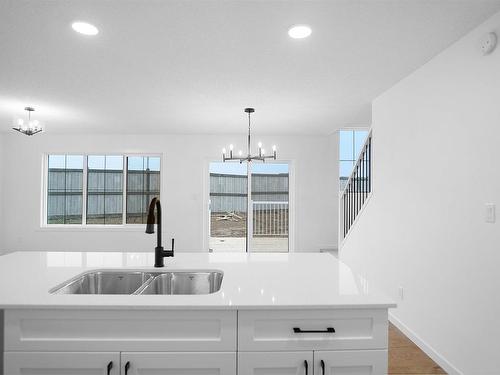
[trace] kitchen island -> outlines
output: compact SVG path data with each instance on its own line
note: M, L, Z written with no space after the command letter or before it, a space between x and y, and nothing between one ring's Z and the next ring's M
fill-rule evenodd
M160 271L153 267L154 253L109 253L17 252L0 257L0 307L5 310L4 370L5 375L32 374L103 374L107 375L172 374L200 375L211 374L230 375L271 374L385 374L387 370L387 350L388 308L395 307L394 302L375 290L369 283L331 255L314 253L266 254L225 254L181 253L166 261L163 271L200 270L220 271L224 276L219 291L210 294L190 295L112 295L54 294L49 291L77 275L90 270L139 270Z

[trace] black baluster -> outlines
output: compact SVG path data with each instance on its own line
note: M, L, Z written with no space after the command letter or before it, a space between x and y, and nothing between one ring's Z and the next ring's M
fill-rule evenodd
M354 220L356 219L359 207L358 200L358 174L359 166L357 163L355 169L354 181L355 197L354 195L355 201L355 205Z
M365 200L364 197L364 183L366 171L365 172L364 155L364 148L363 148L360 161L362 169L362 175L360 183L361 195L361 205L363 206Z
M343 202L343 236L345 239L346 231L346 224L347 208L347 204L345 191L344 191L342 200Z
M371 146L372 138L370 134L370 136L368 146L368 150L369 150L368 154L369 170L369 179L368 183L369 187L368 188L369 192L371 192L372 186L371 187L372 181L372 144Z

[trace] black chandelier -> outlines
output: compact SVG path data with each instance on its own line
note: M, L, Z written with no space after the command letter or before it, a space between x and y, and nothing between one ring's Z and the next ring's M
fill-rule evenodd
M266 155L261 142L258 143L258 155L251 155L251 114L255 112L255 108L245 108L243 112L248 113L248 133L247 154L245 157L240 149L237 157L233 156L233 147L232 143L229 147L229 156L225 147L222 151L223 162L230 161L238 161L241 163L245 161L250 162L254 160L265 162L265 160L270 159L276 160L277 154L276 147L274 144L272 147L272 154Z

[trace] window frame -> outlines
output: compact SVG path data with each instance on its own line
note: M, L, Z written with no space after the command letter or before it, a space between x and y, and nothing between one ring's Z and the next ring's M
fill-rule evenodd
M163 170L165 163L165 155L161 152L141 152L131 153L107 151L105 152L66 152L56 150L52 152L45 152L42 157L42 179L41 200L42 204L41 208L40 229L47 230L77 230L94 231L119 230L142 231L144 224L130 224L126 222L127 192L127 179L128 157L160 157L160 197L165 196L163 180ZM123 156L123 181L122 204L122 224L87 224L87 197L88 156ZM49 224L47 215L48 213L48 179L49 155L60 155L83 156L82 211L82 224Z
M275 161L273 160L266 161L266 164L288 164L288 190L288 203L289 207L288 220L289 229L288 238L288 252L280 252L275 254L287 254L295 252L296 239L295 216L295 192L296 188L295 181L295 159L279 159ZM221 159L205 158L204 161L203 176L204 174L203 183L203 246L204 252L209 253L210 225L209 226L210 216L210 163L215 162L221 162ZM250 219L250 227L247 227L247 242L248 240L248 235L253 232L253 220ZM252 251L249 247L250 251L243 253L233 253L236 254L260 254ZM247 176L250 180L248 184L251 185L251 170L250 172L250 177L247 168ZM248 211L249 203L251 200L247 199L247 213ZM222 253L225 254L234 254L232 253ZM255 164L260 162L251 162Z
M340 166L342 162L351 162L352 164L351 171L351 175L360 153L356 154L356 132L360 132L364 131L367 133L367 137L370 132L371 128L357 127L353 127L351 128L342 128L338 130L338 178L339 193L342 193L345 187L346 186L342 187L342 180L341 180L343 176L340 175ZM344 131L347 132L352 132L352 155L353 159L340 159L340 133ZM346 177L349 179L349 176ZM366 136L365 139L366 142Z

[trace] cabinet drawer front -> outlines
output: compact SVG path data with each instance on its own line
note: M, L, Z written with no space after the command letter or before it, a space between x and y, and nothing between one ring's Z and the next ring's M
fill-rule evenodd
M6 352L4 357L5 361L5 374L8 375L77 375L100 375L107 374L109 365L109 375L120 375L120 354L116 352L86 353L80 352L52 352L48 353L30 352Z
M369 350L367 351L350 351L328 352L314 352L314 375L384 375L388 373L388 350ZM321 362L323 360L323 366Z
M310 350L303 352L238 352L238 375L306 375L304 374L313 375L313 354Z
M358 309L354 310L348 309L340 310L304 310L240 311L238 317L238 337L239 351L287 350L318 350L341 349L387 349L387 337L388 333L387 318L387 310L366 310Z
M5 315L5 351L20 351L107 351L236 351L236 311L178 311L174 310L140 311L122 311L36 310L32 311L20 310L6 310Z
M155 374L168 375L236 375L236 352L231 353L215 352L210 353L206 352L200 352L190 353L186 352L174 353L154 353L124 352L121 354L122 374L125 374L125 367L128 363L127 375Z

